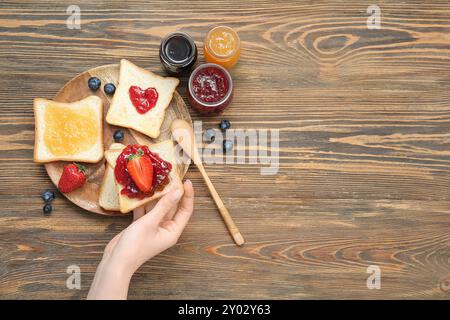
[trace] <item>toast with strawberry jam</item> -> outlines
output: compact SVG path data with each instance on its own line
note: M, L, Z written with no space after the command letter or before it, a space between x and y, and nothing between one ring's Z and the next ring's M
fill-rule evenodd
M105 152L105 157L109 166L114 169L115 180L119 202L120 212L125 213L161 197L168 192L177 188L182 188L182 184L177 170L175 150L172 140L166 140L149 146L141 145L130 145L115 149L111 149Z
M176 88L180 82L177 78L169 77L162 77L135 65L128 60L122 59L120 62L119 83L106 116L106 121L110 124L134 129L152 138L157 138L160 133L160 128L164 120L165 112L171 101Z

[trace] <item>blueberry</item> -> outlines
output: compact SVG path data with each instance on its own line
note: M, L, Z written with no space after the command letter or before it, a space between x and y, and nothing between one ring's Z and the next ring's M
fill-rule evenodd
M225 119L223 121L222 119L219 125L220 129L224 131L230 128L231 126L231 125L230 121L229 121Z
M54 200L55 199L55 195L53 191L49 190L47 190L43 192L41 196L45 203L50 202Z
M215 129L211 128L207 128L204 133L204 140L208 142L213 142L215 139L216 134Z
M52 205L50 203L46 203L43 208L44 215L45 214L50 214L52 211Z
M233 142L230 140L223 140L223 151L226 152L227 152L233 149Z
M115 142L121 142L124 138L124 134L122 130L119 129L114 132L113 137Z
M115 85L111 83L107 83L106 85L105 83L104 89L105 93L109 94L110 95L114 94L116 89Z
M91 90L97 90L101 86L101 82L99 78L95 77L91 77L88 81L88 85Z

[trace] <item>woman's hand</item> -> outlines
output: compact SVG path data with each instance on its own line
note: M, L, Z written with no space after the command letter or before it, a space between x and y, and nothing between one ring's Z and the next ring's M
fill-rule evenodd
M106 247L102 260L98 267L87 299L126 299L127 295L129 282L134 272L144 263L156 255L175 245L191 216L193 211L194 193L192 184L189 180L184 183L184 195L182 190L175 190L162 197L153 208L143 207L134 210L134 222L112 239Z

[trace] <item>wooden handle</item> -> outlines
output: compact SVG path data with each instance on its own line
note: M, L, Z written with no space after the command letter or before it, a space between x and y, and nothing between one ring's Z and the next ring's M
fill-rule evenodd
M217 207L222 217L222 218L226 225L228 230L236 244L239 246L244 245L245 241L238 228L234 222L230 214L220 197L211 181L208 176L202 164L200 163L196 163L199 170L202 175L204 180Z
M203 178L206 183L212 197L226 225L226 226L237 245L243 245L245 241L234 222L230 214L226 208L212 183L209 178L202 164L197 148L193 131L190 125L186 121L179 119L172 121L171 131L174 138L191 159L198 168Z
M225 206L223 206L219 208L218 209L226 225L228 230L236 244L236 245L241 246L245 243L245 241L242 235L237 227L234 222L230 214Z

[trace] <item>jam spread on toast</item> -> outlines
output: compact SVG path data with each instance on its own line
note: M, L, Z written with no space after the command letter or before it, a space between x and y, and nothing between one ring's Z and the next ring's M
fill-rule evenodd
M121 194L128 196L130 198L136 198L140 199L152 196L157 191L161 191L169 182L169 174L172 169L172 164L162 159L155 153L151 152L147 146L137 145L128 145L120 154L116 161L116 165L114 170L116 181L123 186ZM134 154L140 153L140 149L144 157L148 157L150 159L153 166L153 173L152 188L146 192L141 191L133 180L127 168L128 157Z
M139 114L144 114L150 110L155 107L158 99L158 93L156 89L151 87L147 88L148 89L143 89L138 86L131 86L129 89L129 96L132 103L136 109Z
M98 138L99 126L95 112L87 106L82 106L76 110L68 108L63 108L49 104L46 108L44 117L45 127L44 141L47 148L54 156L73 155L88 150L97 143Z

